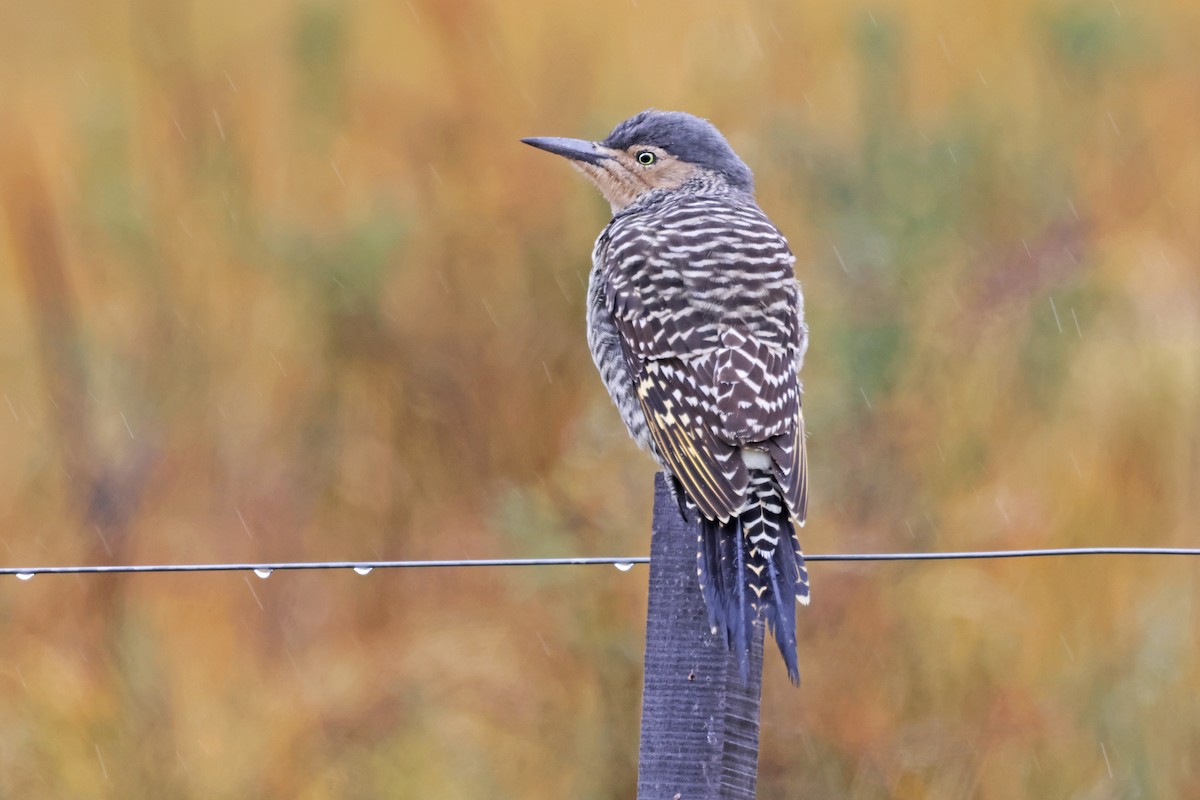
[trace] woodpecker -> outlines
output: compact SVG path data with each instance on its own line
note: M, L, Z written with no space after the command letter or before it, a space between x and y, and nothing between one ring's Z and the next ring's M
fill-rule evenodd
M552 137L522 139L526 144L565 157L596 186L612 207L613 217L594 243L587 301L587 338L599 373L632 437L667 471L683 514L698 523L697 571L714 633L721 633L747 673L751 627L761 618L772 629L792 682L798 685L794 604L809 602L808 576L795 527L805 523L808 493L806 445L799 372L808 344L802 294L787 241L755 203L753 175L712 123L687 113L646 110L620 123L602 142Z

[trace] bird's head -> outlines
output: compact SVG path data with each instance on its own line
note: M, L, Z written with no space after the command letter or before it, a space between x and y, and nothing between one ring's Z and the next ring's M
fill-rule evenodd
M567 158L594 183L617 213L652 192L673 191L686 187L719 186L749 193L753 193L753 176L748 167L739 159L721 133L708 121L683 112L646 110L622 122L602 141L549 137L522 139L527 144Z

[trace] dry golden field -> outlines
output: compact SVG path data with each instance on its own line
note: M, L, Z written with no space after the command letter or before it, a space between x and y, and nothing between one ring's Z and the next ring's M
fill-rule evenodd
M793 243L813 337L804 373L813 498L803 542L810 553L1200 543L1200 4L1119 0L801 2L500 0L3 1L0 19L0 565L643 554L647 549L653 463L629 441L592 368L582 328L591 241L609 216L601 197L563 165L518 143L526 135L604 136L615 122L650 105L709 116L756 172L760 203ZM576 567L354 572L0 578L0 798L633 798L647 571ZM1079 559L812 566L813 606L800 614L802 688L792 689L773 650L765 667L760 798L1200 798L1200 561L1178 557Z

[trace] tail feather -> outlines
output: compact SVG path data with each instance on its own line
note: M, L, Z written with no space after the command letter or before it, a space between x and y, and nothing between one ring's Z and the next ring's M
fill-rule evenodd
M736 654L743 676L748 675L750 632L757 619L764 619L775 638L792 682L799 683L796 635L795 603L807 604L809 597L807 572L790 514L774 481L768 473L756 473L751 478L750 499L740 514L726 522L702 519L698 555L698 569L712 628L724 634L727 644Z
M787 584L785 571L782 576L773 559L766 559L766 568L769 576L770 588L773 597L780 601L767 603L763 610L770 629L774 634L791 679L795 684L799 684L799 677L795 628L796 623L795 614L794 587L785 592L780 584ZM787 551L787 544L778 550Z
M749 651L751 616L751 606L744 588L748 583L747 561L745 549L736 545L737 540L744 536L741 520L737 519L734 523L735 527L732 549L735 563L735 575L734 594L737 600L736 619L740 622L733 629L733 646L738 659L743 681L747 679L749 671Z

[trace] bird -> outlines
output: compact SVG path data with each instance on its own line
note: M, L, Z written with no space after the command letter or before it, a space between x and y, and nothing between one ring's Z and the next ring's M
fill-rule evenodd
M620 122L603 141L538 136L522 142L565 158L593 184L610 204L613 216L594 243L587 295L587 340L598 371L632 438L655 458L666 473L683 517L697 528L697 574L712 629L736 655L743 677L748 673L752 627L763 619L774 634L792 684L800 684L796 647L796 604L809 605L808 576L796 529L806 522L808 498L807 449L799 373L808 345L802 288L794 273L795 258L784 236L756 204L753 174L713 123L685 112L648 109Z

